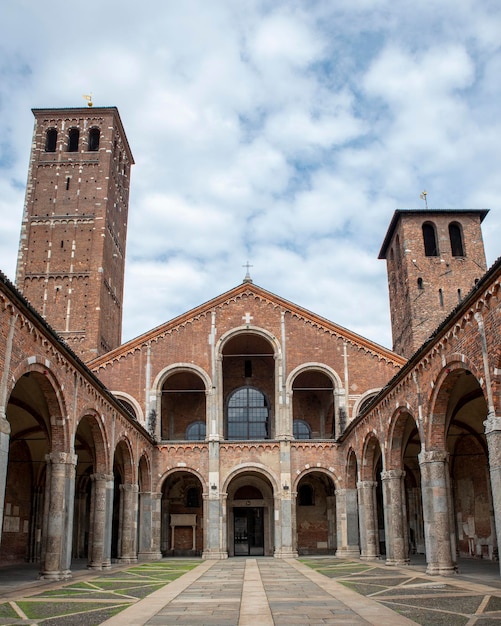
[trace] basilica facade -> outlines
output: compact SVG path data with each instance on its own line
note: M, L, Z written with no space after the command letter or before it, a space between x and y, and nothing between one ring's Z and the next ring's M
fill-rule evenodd
M498 535L501 530L501 422L499 326L501 261L486 269L481 229L487 210L395 211L379 253L387 263L394 349L383 347L254 284L248 273L240 285L124 344L120 344L130 171L134 160L117 109L37 109L21 232L16 286L0 276L0 563L37 562L41 577L59 580L70 576L74 559L85 559L89 568L106 569L113 563L189 555L212 559L245 556L293 557L307 553L382 559L389 565L404 565L421 553L430 573L454 573L459 557L498 560Z

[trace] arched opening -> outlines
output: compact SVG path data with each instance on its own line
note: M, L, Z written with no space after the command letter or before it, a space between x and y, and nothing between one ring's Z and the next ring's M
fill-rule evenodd
M312 439L331 439L335 437L334 387L331 379L324 373L318 370L313 369L301 372L294 380L292 385L293 395L293 408L294 430L296 429L296 421L301 421L308 425Z
M365 445L359 496L360 526L362 557L370 560L386 554L384 508L382 478L383 462L381 448L378 440L374 435L370 435Z
M459 223L455 222L451 222L448 226L451 249L452 256L457 257L465 257L464 249L463 236L462 229Z
M446 448L450 455L449 460L457 552L460 557L498 559L498 549L494 524L494 514L491 490L487 444L483 424L487 414L487 405L481 388L475 376L469 370L462 370L453 374L453 383L450 389L447 411Z
M51 128L46 131L45 152L55 152L56 150L58 133L55 128Z
M435 225L431 222L425 222L422 226L423 239L424 245L425 256L432 257L439 256L439 252L436 231Z
M274 412L273 407L275 395L275 364L273 348L267 340L259 335L251 333L241 333L227 341L223 349L223 398L225 410L224 436L229 439L265 439L272 438L274 434Z
M89 130L88 143L88 151L99 151L100 135L100 128L92 128Z
M297 486L296 515L297 539L297 550L299 555L328 554L334 554L337 548L335 486L331 478L323 473L313 471L302 477Z
M177 471L170 474L163 483L162 488L161 513L161 551L163 556L172 556L181 557L202 555L203 547L203 492L202 485L198 477L190 472L182 471Z
M44 376L38 372L30 372L23 375L17 382L9 398L7 406L7 419L11 427L4 504L4 513L0 551L0 563L5 564L16 564L26 562L41 563L43 559L42 550L47 520L44 516L46 493L46 456L51 452L51 435L49 397L54 391Z
M135 491L132 482L132 461L129 448L123 439L116 447L113 462L113 478L114 482L113 499L113 516L111 538L111 558L123 562L131 562L137 557L136 550L136 535L135 531L137 522L137 484Z
M257 472L246 472L233 479L228 488L227 506L228 510L228 527L227 531L229 556L269 556L273 555L274 542L273 538L274 508L273 491L272 486L267 478Z
M201 423L205 428L206 418L206 398L204 382L197 373L186 370L181 370L173 373L165 379L161 391L162 395L161 402L161 439L166 440L178 440L193 439L195 434L202 439L206 438Z
M79 146L79 135L80 133L78 128L70 128L68 134L68 152L78 152Z

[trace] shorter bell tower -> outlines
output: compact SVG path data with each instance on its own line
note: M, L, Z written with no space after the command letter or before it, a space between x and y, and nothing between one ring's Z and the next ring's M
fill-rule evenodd
M424 343L445 318L462 300L486 271L486 263L481 224L489 210L397 210L394 214L379 254L379 259L386 259L387 265L393 344L394 351L408 358Z
M114 106L89 108L33 109L35 124L22 225L16 277L17 287L54 329L84 361L89 361L121 344L123 291L130 174L133 159L118 111Z

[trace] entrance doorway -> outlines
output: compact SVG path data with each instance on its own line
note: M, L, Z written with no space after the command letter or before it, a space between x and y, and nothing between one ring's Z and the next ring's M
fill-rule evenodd
M250 507L248 508L234 508L234 556L264 556L264 507Z

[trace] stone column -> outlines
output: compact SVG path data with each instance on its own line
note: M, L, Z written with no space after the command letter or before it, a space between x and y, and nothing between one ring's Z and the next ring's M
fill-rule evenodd
M100 570L111 565L109 558L105 561L105 527L107 519L107 493L109 483L113 484L113 476L100 473L91 475L92 485L89 538L88 568Z
M274 556L281 558L292 558L297 556L297 552L293 549L293 502L290 485L291 485L291 445L289 440L282 440L280 443L280 467L281 471L280 476L281 484L279 488L280 492L275 494L274 503L275 514L274 537L274 543L275 547Z
M357 558L360 556L359 535L358 508L358 497L356 489L336 489L335 495L336 499L336 520L337 544L336 557L343 558Z
M495 546L499 551L499 546L501 538L501 418L491 415L484 423L485 430L488 447L490 477L494 514L494 518L496 541Z
M8 467L8 460L10 437L10 425L5 415L3 407L0 410L0 537L1 537L4 512L5 497L6 479Z
M118 544L119 548L118 555L118 561L121 563L132 563L137 561L137 552L136 548L137 532L138 492L138 484L120 484L120 528Z
M46 520L43 544L41 569L39 577L48 580L63 580L71 577L70 567L71 559L72 529L74 501L74 475L77 456L71 453L57 452L46 455L47 467L46 490Z
M374 481L361 481L357 483L358 492L360 532L361 553L360 558L366 560L376 560L379 554L379 543L377 519L376 498L376 487L377 483Z
M222 559L228 557L227 544L227 534L225 510L223 503L225 504L226 495L220 493L219 488L220 475L219 472L219 441L209 441L209 480L208 495L204 496L204 541L203 558L208 559Z
M444 451L423 451L418 456L421 471L424 527L425 533L427 568L427 574L435 574L448 575L455 572L457 567L451 547L450 506L450 495L448 489L448 453Z
M159 543L160 532L155 521L157 503L160 501L161 495L149 492L139 492L139 507L138 560L145 561L156 560L161 558Z
M387 554L386 565L403 565L409 563L408 552L408 536L405 503L404 483L405 471L398 469L385 471L381 473L383 488L385 527L386 550Z

